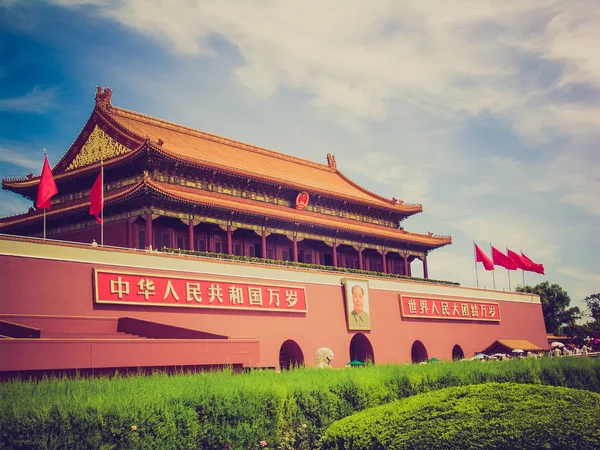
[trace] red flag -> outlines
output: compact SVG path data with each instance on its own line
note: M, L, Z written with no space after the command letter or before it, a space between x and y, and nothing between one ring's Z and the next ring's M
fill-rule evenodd
M47 157L48 156L44 155L44 162L42 172L40 179L40 183L38 189L38 193L36 203L36 208L39 209L41 208L50 209L50 199L59 192L58 191L54 180L52 174L48 161Z
M101 170L90 192L90 214L95 216L99 224L102 224L102 220L99 217L104 205L103 190L103 174Z
M474 244L475 246L476 263L480 261L483 265L485 269L489 271L494 270L494 265L492 261L480 248L477 244Z
M507 256L516 264L517 268L524 270L528 270L532 267L530 263L528 262L518 254L514 252L507 248Z
M517 265L507 256L492 246L492 256L493 264L504 267L508 270L517 270Z
M538 264L534 262L531 260L521 252L521 257L531 266L527 269L523 269L526 270L531 271L540 274L545 274L545 270L543 264Z

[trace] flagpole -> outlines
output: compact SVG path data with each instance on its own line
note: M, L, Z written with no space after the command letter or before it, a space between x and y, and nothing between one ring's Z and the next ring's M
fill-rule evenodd
M493 282L493 287L494 291L496 289L495 282L495 273L494 275L495 270L492 270ZM492 255L492 259L494 254L493 255L492 246L490 242L490 252Z
M475 247L475 242L473 239L473 244L474 254L475 264L476 278L477 288L479 288L478 277L477 263L477 259Z
M522 269L523 285L524 286L525 286L524 271L525 273L524 269ZM521 247L520 252L522 255L522 249Z
M103 215L104 207L104 181L103 166L103 162L101 158L101 203L102 207L101 212L101 246L105 245L104 244L104 229L103 231L104 223Z
M510 274L510 270L508 268L507 271L508 277L509 291L512 291L511 286ZM505 245L505 249L508 256L508 249Z
M43 239L46 240L46 209L44 206L43 211ZM44 160L45 162L46 154L46 148L43 149L44 156ZM40 179L40 184L41 182L41 177Z

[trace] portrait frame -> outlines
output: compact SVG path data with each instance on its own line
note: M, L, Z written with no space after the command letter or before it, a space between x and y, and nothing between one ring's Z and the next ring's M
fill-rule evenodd
M371 317L369 284L368 280L361 279L343 278L342 283L344 290L345 311L348 331L371 331ZM362 305L356 305L356 309L361 309L359 314L355 309L355 293L356 295L356 302L360 303L360 291L362 291Z

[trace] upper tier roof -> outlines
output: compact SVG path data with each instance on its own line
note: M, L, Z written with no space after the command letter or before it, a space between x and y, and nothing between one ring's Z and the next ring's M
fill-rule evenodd
M406 216L422 212L422 205L405 203L394 198L388 199L371 192L350 180L337 169L334 155L327 154L328 165L321 164L232 140L117 107L111 104L112 92L108 88L103 90L99 87L96 96L96 107L81 134L53 169L56 183L98 168L99 160L85 156L86 165L72 169L67 166L79 157L88 136L96 125L103 123L102 128L122 136L130 145L129 149L120 144L121 150L104 161L107 168L118 160L126 160L136 154L136 149L145 141L158 152L176 159L198 165L275 183L297 189L385 209ZM3 189L11 190L32 198L40 178L30 175L25 178L2 179ZM107 134L104 138L111 139Z
M395 199L388 199L371 192L348 179L337 169L334 155L328 155L328 165L320 164L200 131L111 105L110 101L97 101L98 107L109 117L138 138L148 138L154 143L159 143L160 150L179 159L206 166L226 169L233 172L257 178L279 182L283 185L289 185L351 200L355 200L409 214L421 212L423 207L418 204L406 204Z

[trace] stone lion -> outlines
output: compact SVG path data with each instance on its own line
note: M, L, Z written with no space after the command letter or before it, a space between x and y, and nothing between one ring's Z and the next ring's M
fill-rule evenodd
M334 354L332 350L328 348L324 347L320 348L316 351L315 360L315 368L331 368L330 362L334 359Z

